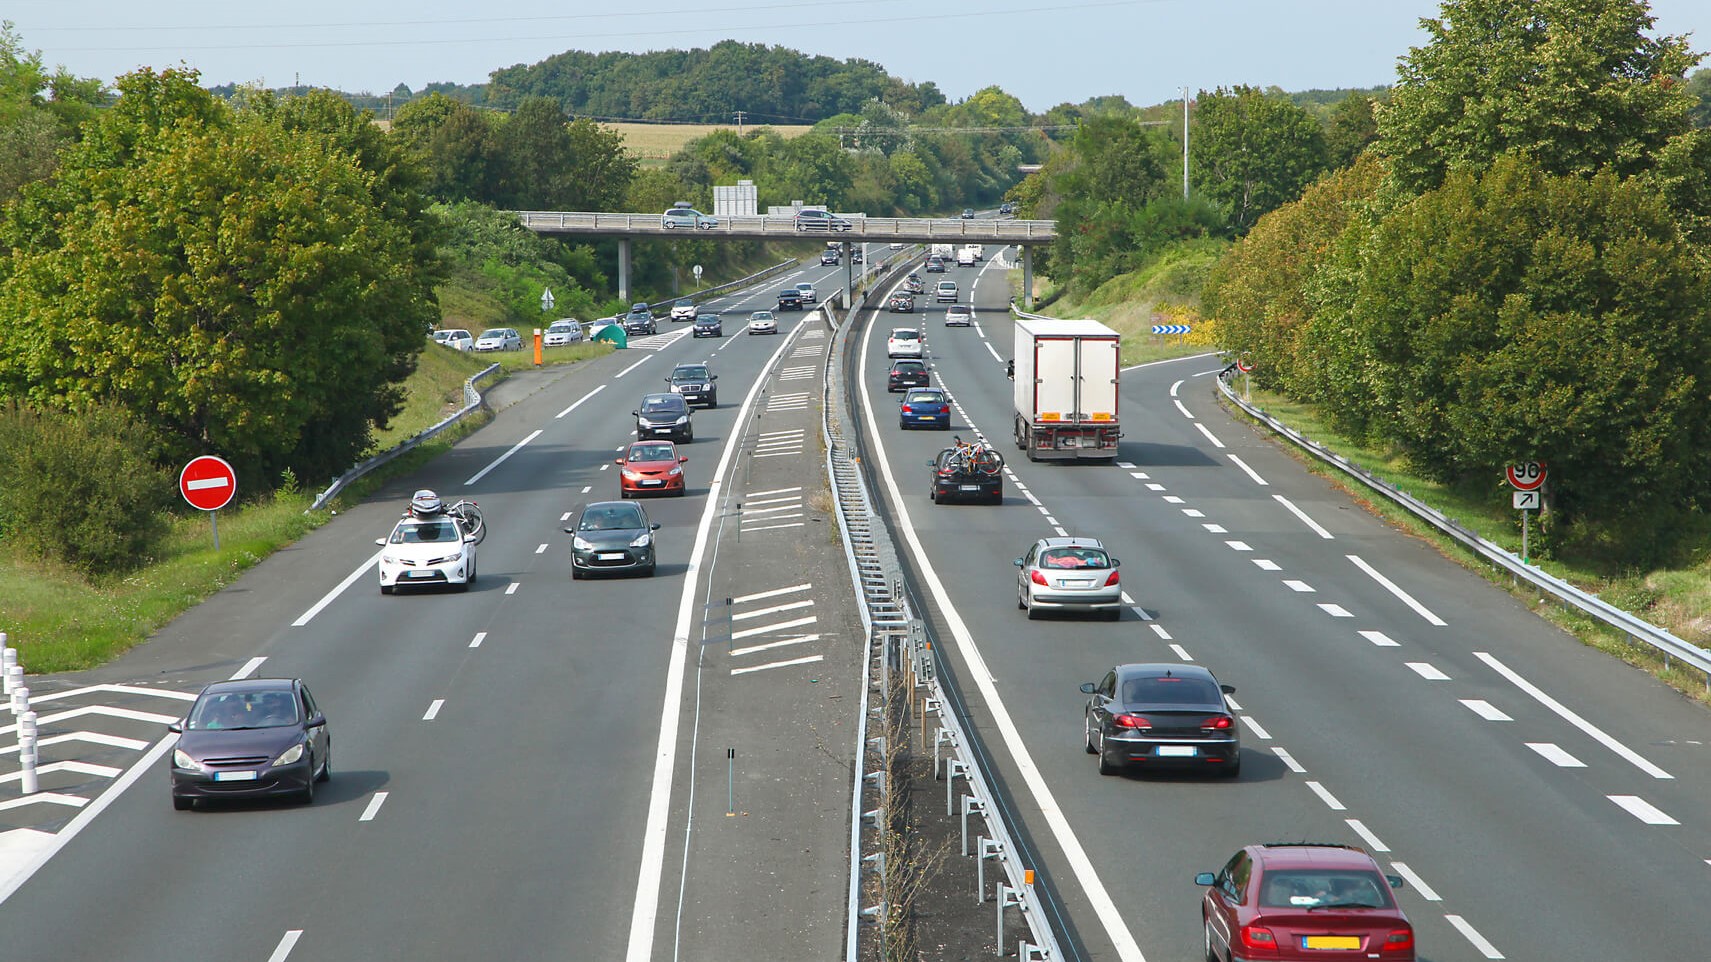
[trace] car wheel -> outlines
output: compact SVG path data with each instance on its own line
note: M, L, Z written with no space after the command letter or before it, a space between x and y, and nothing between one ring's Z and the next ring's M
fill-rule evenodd
M627 489L621 487L620 491L621 499L626 499L626 500L631 498L631 492Z
M297 798L300 804L307 806L313 804L315 793L315 785L316 779L312 777L298 794Z
M1122 771L1122 766L1111 761L1108 755L1101 750L1098 754L1098 768L1099 774L1106 776L1110 776L1118 774Z
M571 573L572 580L582 580L584 576L583 572L573 566Z
M315 780L324 783L329 781L332 775L330 742L329 740L327 753L327 757L323 759L321 769Z
M1106 620L1114 622L1120 621L1122 617L1122 608L1115 608L1108 611L1107 614Z
M187 811L193 809L195 802L194 798L175 796L171 797L174 811Z
M1233 779L1239 776L1241 768L1241 755L1239 747L1232 762L1222 773L1225 777Z
M466 585L472 585L476 582L478 575L477 562L472 559L466 581Z
M390 595L394 593L394 586L382 584L380 587L380 592L384 595Z
M1018 584L1017 601L1016 606L1018 610L1025 610L1027 607L1024 596L1024 589Z
M1091 718L1084 715L1084 745L1086 754L1098 754L1099 749L1094 746L1093 733L1091 722Z
M1203 920L1204 955L1206 962L1219 962L1213 947L1212 927L1209 919Z
M656 564L650 562L642 571L642 576L651 578L655 576L656 570Z

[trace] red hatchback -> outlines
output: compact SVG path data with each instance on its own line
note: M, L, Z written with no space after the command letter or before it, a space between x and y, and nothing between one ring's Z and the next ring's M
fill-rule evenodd
M615 463L620 466L620 492L622 498L630 498L642 493L669 493L679 496L685 495L686 487L682 466L689 458L678 455L674 443L666 441L640 441L631 444L624 457L616 459Z
M1310 843L1270 843L1244 847L1217 873L1200 873L1194 881L1208 888L1201 902L1208 962L1225 962L1375 959L1390 962L1414 962L1416 955L1413 928L1389 891L1402 885L1401 877L1384 875L1370 855L1352 846Z

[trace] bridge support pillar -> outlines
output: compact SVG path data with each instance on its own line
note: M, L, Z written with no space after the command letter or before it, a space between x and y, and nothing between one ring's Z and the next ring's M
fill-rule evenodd
M1030 312L1034 309L1033 286L1033 273L1031 251L1031 245L1021 245L1022 266L1023 272L1023 309Z
M631 300L630 294L631 248L631 239L627 237L620 237L618 241L618 299L628 304Z

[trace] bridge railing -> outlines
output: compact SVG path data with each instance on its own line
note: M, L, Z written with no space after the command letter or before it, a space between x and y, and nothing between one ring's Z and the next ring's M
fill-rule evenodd
M798 230L795 219L789 216L750 216L720 217L718 226L710 229L666 228L658 214L587 212L518 211L517 215L522 226L539 232L645 236L827 237L871 241L1048 243L1056 238L1055 221L1000 218L919 218L852 216L846 218L852 226L846 231Z

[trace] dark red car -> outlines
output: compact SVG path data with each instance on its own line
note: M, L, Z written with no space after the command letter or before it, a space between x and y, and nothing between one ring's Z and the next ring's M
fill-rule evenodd
M1344 958L1396 962L1416 962L1414 930L1390 892L1402 885L1401 877L1384 875L1370 854L1348 845L1312 843L1270 843L1245 846L1218 872L1197 874L1195 883L1208 887L1202 901L1206 958L1212 962L1296 962Z
M674 444L668 441L650 441L632 442L624 457L616 459L615 463L620 466L620 492L622 498L630 498L642 494L670 494L682 497L687 489L682 464L687 462L687 457L679 456Z

